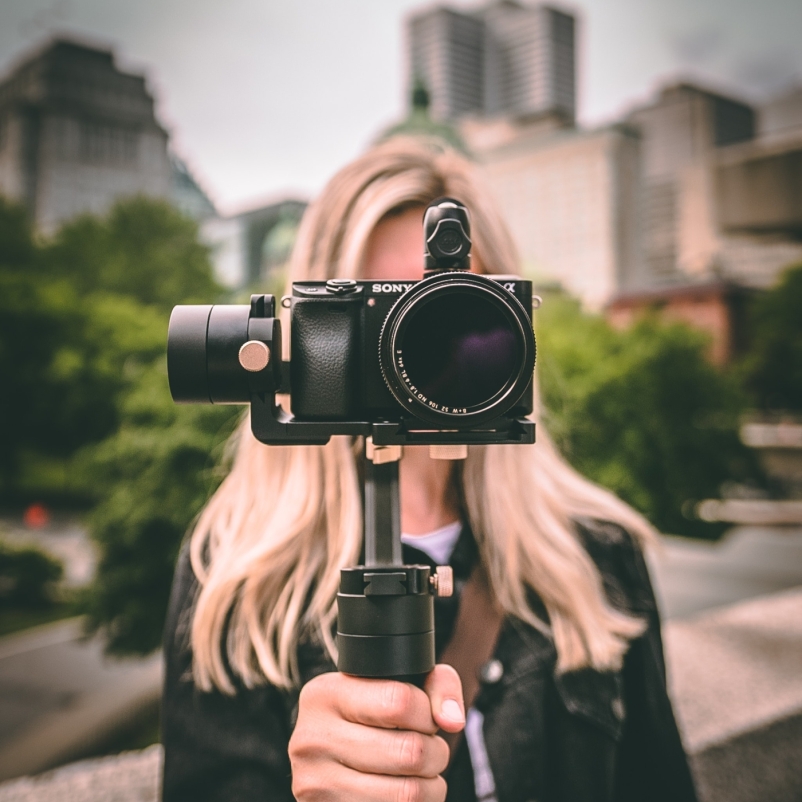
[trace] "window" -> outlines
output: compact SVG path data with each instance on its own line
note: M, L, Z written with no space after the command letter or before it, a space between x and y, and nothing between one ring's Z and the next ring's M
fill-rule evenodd
M88 162L124 166L134 165L137 161L138 151L138 137L136 131L115 126L93 123L83 123L81 127L80 148L79 152L81 159Z

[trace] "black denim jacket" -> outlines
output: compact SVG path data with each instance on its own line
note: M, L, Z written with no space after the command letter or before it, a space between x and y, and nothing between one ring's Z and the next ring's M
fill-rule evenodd
M667 693L659 618L646 566L639 548L624 530L610 523L586 520L576 522L586 549L599 568L611 604L642 617L648 624L645 634L631 644L620 672L599 672L591 669L555 674L556 649L548 637L511 616L503 624L494 656L504 671L487 672L492 682L484 682L474 705L484 714L484 739L500 802L696 802L694 787ZM165 636L166 673L162 717L165 754L163 796L164 802L288 802L293 799L287 748L297 710L298 692L283 692L268 684L250 690L239 684L235 696L199 692L191 682L187 626L197 586L185 551L181 554L175 577ZM466 529L452 555L457 591L452 598L436 600L437 649L440 654L451 635L459 603L459 593L476 559L476 546ZM464 737L447 775L449 802L475 802L473 775ZM304 682L335 667L319 646L304 643L298 654ZM425 554L405 546L405 562L432 564ZM545 611L536 596L530 600L536 612L545 618Z

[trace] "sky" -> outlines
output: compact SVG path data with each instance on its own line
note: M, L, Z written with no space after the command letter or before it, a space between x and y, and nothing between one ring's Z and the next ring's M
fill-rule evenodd
M27 51L55 34L67 34L114 48L120 68L145 74L157 101L157 117L170 133L172 145L222 212L232 213L276 198L313 196L339 167L358 154L383 128L403 117L406 104L406 69L404 21L411 12L436 4L418 0L113 0L0 0L0 75ZM650 97L661 84L686 77L757 103L802 82L802 1L792 0L577 0L553 3L578 15L578 114L580 125L602 125ZM475 6L475 1L451 0L450 7Z

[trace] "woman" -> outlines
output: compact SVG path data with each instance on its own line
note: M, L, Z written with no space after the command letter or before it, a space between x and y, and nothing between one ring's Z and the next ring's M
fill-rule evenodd
M176 573L166 638L167 672L164 703L165 800L469 800L695 800L693 786L666 692L658 613L640 549L654 536L648 523L617 498L579 476L559 455L540 426L537 445L471 447L465 462L430 460L427 449L407 448L400 467L404 562L452 563L460 594L436 602L438 664L423 689L392 681L359 679L335 673L335 601L340 567L358 563L361 548L360 443L336 436L326 447L266 447L253 440L246 420L238 432L233 468L200 517ZM405 280L422 278L422 211L437 196L458 197L472 212L473 271L512 274L519 269L512 241L467 160L430 142L397 139L374 148L336 175L305 215L293 257L290 280L350 277ZM467 706L457 672L447 663L462 664ZM481 655L480 675L463 669Z

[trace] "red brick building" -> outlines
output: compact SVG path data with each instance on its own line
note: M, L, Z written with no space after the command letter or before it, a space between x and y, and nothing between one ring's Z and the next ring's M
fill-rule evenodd
M683 322L708 334L711 340L709 354L711 361L718 365L724 365L743 352L746 346L747 322L747 305L755 290L725 281L706 282L620 295L607 305L605 313L608 320L615 328L624 328L630 325L639 317L649 311L656 311L664 320Z

